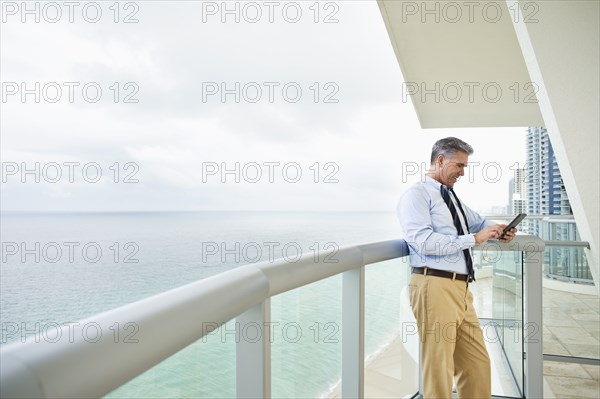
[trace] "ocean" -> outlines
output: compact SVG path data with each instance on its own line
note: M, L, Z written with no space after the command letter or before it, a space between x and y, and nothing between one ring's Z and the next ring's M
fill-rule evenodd
M2 261L0 269L0 301L3 345L57 325L71 322L250 263L283 258L291 262L301 255L348 245L400 238L400 229L394 212L139 212L135 213L3 213L1 226L2 244ZM303 398L327 396L339 380L341 371L341 276L336 276L272 298L272 396L279 398ZM204 338L191 345L108 395L113 398L235 398L235 320ZM366 319L365 350L367 357L377 352L391 340L398 331L399 295L407 276L405 260L394 260L366 267Z

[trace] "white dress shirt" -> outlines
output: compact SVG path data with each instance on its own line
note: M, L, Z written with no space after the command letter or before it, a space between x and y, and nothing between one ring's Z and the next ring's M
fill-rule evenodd
M401 198L397 207L397 215L404 233L404 238L408 244L410 251L409 262L412 267L426 267L464 274L468 273L463 251L472 247L476 244L474 234L486 227L496 223L488 221L461 201L468 223L468 231L465 227L465 222L459 209L454 194L449 194L457 210L465 232L470 231L469 233L459 236L448 207L441 195L440 189L441 183L426 175L425 180L417 183L407 190Z

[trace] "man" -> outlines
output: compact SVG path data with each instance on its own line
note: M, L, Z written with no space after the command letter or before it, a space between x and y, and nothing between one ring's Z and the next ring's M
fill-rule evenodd
M413 272L409 285L411 306L417 322L421 346L422 387L424 398L452 398L453 380L455 376L459 398L491 398L490 362L477 316L473 306L473 297L467 286L474 278L470 248L492 239L498 239L506 225L491 223L460 201L453 190L454 185L463 174L473 147L458 138L448 137L435 142L432 151L430 168L424 180L411 187L401 198L397 208L397 213L410 249L410 263ZM512 229L499 241L508 242L514 238L517 229Z

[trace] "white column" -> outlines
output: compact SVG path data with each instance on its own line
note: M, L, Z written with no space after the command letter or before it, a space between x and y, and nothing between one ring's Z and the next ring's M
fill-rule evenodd
M251 308L236 318L236 385L238 398L271 398L271 372L270 321L270 298Z
M524 342L525 370L524 393L526 398L543 398L543 321L542 317L543 313L542 302L542 278L543 255L544 247L542 244L540 252L522 252L523 256L524 294L524 326L523 330Z
M364 266L343 273L342 327L342 396L344 399L364 397Z
M585 250L596 287L600 286L599 256L600 236L600 211L598 205L600 165L597 161L600 144L600 117L598 111L600 107L600 16L600 1L528 1L506 0L509 9L513 10L512 19L514 28L531 80L538 88L536 95L569 198L581 239L590 243L590 250Z

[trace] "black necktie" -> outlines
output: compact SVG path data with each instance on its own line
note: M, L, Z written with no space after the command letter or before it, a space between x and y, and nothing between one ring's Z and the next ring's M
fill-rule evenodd
M459 199L454 192L452 188L448 189L445 185L441 185L440 188L441 194L451 213L454 224L458 232L458 235L464 235L465 233L457 211L455 206L450 197L450 191L454 195L460 211L464 219L467 230L469 233L468 222L466 216ZM469 282L475 281L473 263L471 255L469 249L464 249L463 251L468 272L469 278Z

